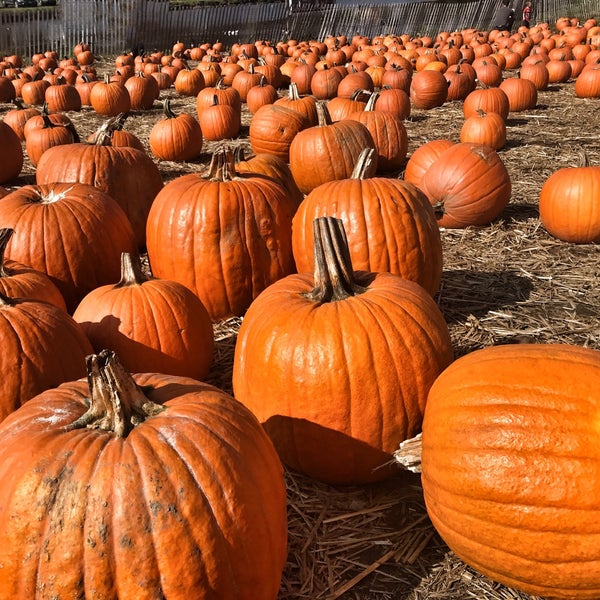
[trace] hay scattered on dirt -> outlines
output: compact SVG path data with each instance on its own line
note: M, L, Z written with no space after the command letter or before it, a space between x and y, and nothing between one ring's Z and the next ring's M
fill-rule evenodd
M540 92L536 109L509 115L507 146L499 152L511 175L513 190L510 204L496 222L487 227L443 231L444 272L437 300L447 320L457 357L485 346L528 341L569 343L600 349L600 245L571 245L551 238L541 225L536 207L540 190L547 177L559 168L577 165L580 148L585 149L594 165L600 155L600 112L597 100L576 99L571 81ZM326 485L288 471L289 553L280 599L434 600L525 600L534 598L493 583L466 566L450 552L433 529L426 515L418 475L399 471L393 479L373 486L343 488ZM409 154L426 141L442 137L457 141L463 120L461 102L428 111L414 110L405 123L409 134ZM216 345L215 360L209 381L230 393L233 352L241 319L231 319L215 326ZM186 164L159 162L165 182L186 173L203 171L208 165L214 143L206 143L201 158ZM162 116L158 102L150 112L132 114L125 126L147 144L150 128ZM104 121L88 108L79 113L69 113L83 139ZM173 110L195 114L195 98L179 98L174 92L168 92ZM19 183L34 183L33 168L27 163ZM249 148L247 134L250 115L246 112L240 143Z

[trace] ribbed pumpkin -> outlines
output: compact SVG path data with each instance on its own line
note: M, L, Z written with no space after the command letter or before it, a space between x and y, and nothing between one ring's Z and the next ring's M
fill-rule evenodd
M305 195L324 182L349 178L360 154L366 148L375 149L375 144L367 127L360 122L347 119L333 123L324 102L317 103L319 114L319 124L305 129L298 133L291 142L289 152L290 169L299 188ZM371 165L371 175L375 174L378 162L374 160Z
M538 91L534 83L528 79L524 79L516 77L510 77L503 80L498 89L505 93L508 99L509 112L519 112L532 109L537 105L538 95Z
M548 177L541 188L539 203L540 220L548 232L553 236L563 241L575 243L593 243L600 242L600 166L588 166L587 157L583 157L581 166L575 167L565 167L557 170Z
M10 126L17 135L21 141L25 141L24 128L25 124L31 117L40 115L40 111L35 107L31 106L27 106L18 98L12 101L16 108L11 109L5 113L3 120L5 124Z
M498 216L509 202L511 194L511 180L505 165L494 149L485 145L462 142L452 146L443 152L431 165L423 175L419 186L429 198L434 208L440 227L461 228L471 225L487 225Z
M36 168L36 183L41 184L49 184L56 181L64 182L81 183L94 186L111 196L123 209L130 221L134 231L136 243L141 250L145 245L145 232L147 216L151 205L156 195L163 187L162 177L157 166L147 153L136 148L110 146L103 137L99 137L96 144L80 143L51 147L42 156Z
M449 83L444 76L444 74L436 70L423 70L416 73L412 76L409 95L414 108L427 110L442 106L447 99Z
M156 122L151 129L148 142L152 153L156 158L171 161L188 161L198 157L202 151L203 139L200 124L193 116L182 112L177 115L171 108L169 98L164 100L163 107L164 118Z
M600 485L600 443L598 429L600 418L600 353L595 350L560 344L520 344L491 347L473 352L457 360L440 375L431 388L426 404L422 440L422 483L428 513L438 532L455 553L474 568L500 583L543 598L596 600L600 595L600 538L597 533L600 514L597 498Z
M463 114L465 119L477 114L477 111L480 109L487 113L491 112L495 112L499 114L506 120L510 111L509 100L503 86L504 82L498 87L486 87L476 89L469 93L463 102ZM508 81L516 78L507 78Z
M48 275L16 261L5 259L5 249L14 232L12 228L0 228L0 292L10 297L25 298L46 301L66 311L65 301L61 293ZM0 198L8 194L0 191Z
M370 157L374 151L368 150L362 153L350 178L321 184L305 197L294 216L292 231L292 245L298 273L311 273L314 265L313 230L314 219L326 216L336 217L342 221L353 266L356 270L393 273L418 283L432 295L437 292L442 274L442 248L439 230L432 208L426 196L416 187L399 179L383 177L368 177Z
M130 106L131 110L149 110L153 107L154 101L159 98L160 92L157 80L149 75L145 75L142 71L137 71L134 76L128 78L123 84L129 95L130 101ZM125 110L117 112L127 112Z
M81 301L72 315L90 340L96 352L109 347L118 354L125 368L131 372L156 372L190 377L201 380L207 376L211 365L214 342L212 324L208 313L198 297L183 285L174 281L151 278L143 273L139 255L123 252L121 258L121 278L118 283L101 286L89 292Z
M405 126L399 116L385 111L376 111L375 106L379 96L379 92L373 92L363 110L350 113L347 118L364 124L369 131L374 142L377 155L377 172L381 174L399 170L404 164L408 148L408 134Z
M98 114L105 116L115 116L121 113L130 111L131 105L131 98L127 88L119 81L110 81L107 75L103 81L100 81L91 88L89 100L92 107Z
M92 346L80 327L63 309L43 300L13 297L0 292L0 339L2 339L2 351L0 355L0 421L38 394L63 382L82 377L85 373L85 357L92 352ZM2 583L0 583L0 596L7 597L2 592ZM6 573L4 569L1 581L5 581Z
M234 355L233 376L234 395L254 412L273 441L284 463L314 478L337 484L354 484L383 479L395 471L389 467L390 456L399 442L420 429L426 396L433 381L452 360L452 349L448 330L441 313L430 295L418 284L389 273L353 272L341 220L325 217L315 221L315 273L291 275L273 284L254 300L246 314L239 331Z
M230 104L222 101L220 95L214 93L213 98L213 104L209 106L204 106L198 113L198 118L203 138L210 141L218 141L232 138L238 135L241 127L241 109L234 104Z
M0 227L13 229L14 233L6 248L5 255L7 259L13 260L47 274L63 295L69 312L73 311L83 296L96 287L118 280L120 255L124 251L132 252L135 248L133 232L125 213L112 198L100 190L90 185L66 183L53 183L46 185L25 185L0 199Z
M66 598L105 598L184 597L197 599L276 600L287 552L286 494L281 464L270 442L254 416L230 395L193 379L153 373L129 375L112 352L104 352L88 357L88 378L69 382L37 396L0 425L0 476L3 483L0 493L0 532L2 536L0 594L3 598L36 598L42 589L47 596Z
M292 109L302 114L306 117L308 122L307 126L313 126L318 124L318 116L315 97L311 95L306 95L302 96L299 94L297 84L293 82L290 82L288 90L288 95L277 99L274 103L277 105Z
M27 136L25 146L28 157L31 163L36 166L44 152L50 148L55 146L78 143L80 139L72 123L65 124L55 123L45 114L41 115L44 121L43 127L37 127L31 130Z
M590 64L583 68L581 72L575 81L574 86L574 92L577 97L584 98L600 98L600 64Z
M292 142L298 133L309 126L308 117L298 111L279 104L268 104L258 109L251 119L249 129L249 138L252 149L255 153L268 153L273 154L289 163L289 153Z
M254 174L244 175L236 171L233 152L222 148L214 153L209 169L205 173L184 175L169 182L155 199L148 218L147 247L153 275L159 278L175 280L185 285L197 294L207 309L213 321L243 314L254 298L266 287L278 279L294 271L294 265L291 246L291 227L292 217L297 205L283 186L272 179Z
M506 123L500 114L493 112L487 113L479 108L477 114L465 119L460 132L460 141L487 145L496 150L501 149L506 143Z

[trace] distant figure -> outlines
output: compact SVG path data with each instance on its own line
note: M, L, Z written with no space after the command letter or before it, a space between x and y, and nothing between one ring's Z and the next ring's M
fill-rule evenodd
M514 22L515 14L515 10L509 6L511 0L502 0L501 6L497 10L493 22L492 29L503 31L510 31Z
M524 4L522 16L522 21L521 25L528 28L530 27L530 22L532 17L533 11L532 4L529 0Z

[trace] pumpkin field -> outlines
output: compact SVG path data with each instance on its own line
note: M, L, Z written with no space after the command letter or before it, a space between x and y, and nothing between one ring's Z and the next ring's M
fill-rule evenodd
M42 302L14 301L27 293L0 284L0 312L12 328L2 327L0 438L0 503L0 566L9 576L0 582L1 598L227 598L297 600L537 600L557 598L600 598L598 418L600 407L600 28L591 14L506 32L465 30L420 38L385 32L376 38L264 41L225 48L212 44L140 55L99 56L83 43L63 60L46 48L34 57L5 56L0 81L0 283L12 277L16 261L48 275L55 285ZM400 467L399 445L423 431L422 474ZM39 203L58 211L37 223L25 211ZM7 314L30 303L27 323ZM324 419L317 423L291 407L293 402ZM217 212L199 202L203 195L221 201ZM355 415L343 402L354 394L361 399ZM116 297L144 286L148 297ZM317 320L318 307L330 305L326 322ZM231 209L223 199L237 193L241 202ZM337 318L346 334L328 334ZM369 419L379 426L373 443Z

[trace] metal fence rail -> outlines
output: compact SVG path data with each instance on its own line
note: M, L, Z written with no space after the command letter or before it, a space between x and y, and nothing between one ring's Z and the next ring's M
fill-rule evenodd
M250 42L258 40L323 39L329 35L345 35L349 37L359 33L370 37L381 34L435 35L439 31L452 31L470 27L488 30L498 0L470 0L458 2L445 2L432 0L375 4L333 5L301 11L291 11L286 1L187 7L175 6L167 0L62 0L58 6L41 9L0 9L0 52L1 56L16 53L26 57L40 51L55 50L62 56L71 55L73 46L82 41L89 43L97 54L116 54L142 45L145 49L169 49L177 40L189 44L220 41L229 46L236 42ZM578 0L575 13L574 3L567 0L536 0L534 21L554 23L559 16L575 16L581 19L599 16L600 8L598 0ZM524 0L512 0L519 15Z

